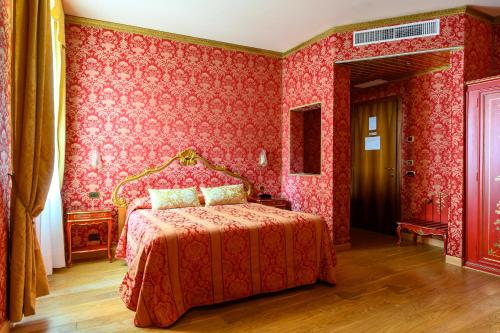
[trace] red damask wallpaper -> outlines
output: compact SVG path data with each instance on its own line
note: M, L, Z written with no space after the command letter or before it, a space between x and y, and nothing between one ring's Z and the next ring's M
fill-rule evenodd
M10 39L11 33L10 12L11 0L0 0L0 325L6 320L7 290L6 282L7 272L7 251L8 245L7 241L8 221L10 198L10 183L8 175L10 168L10 131L9 127L10 121L10 56Z
M283 62L283 117L287 120L289 107L323 100L323 154L322 177L304 177L288 175L287 170L283 171L283 192L291 200L293 208L319 213L326 217L333 231L336 244L349 242L350 161L349 86L347 75L341 67L332 65L335 61L352 59L464 45L466 15L441 16L441 35L429 38L419 38L388 43L373 44L368 46L353 47L351 32L333 34L285 58ZM448 111L453 121L449 129L452 136L450 155L453 160L449 166L452 173L448 184L452 198L451 223L451 240L448 251L450 255L460 256L462 247L463 179L463 137L464 133L463 116L463 51L457 51L452 58L452 68L448 78L452 78L452 82L441 83L441 98L450 95L447 105L452 108ZM287 165L289 156L288 137L288 123L283 121L283 164ZM439 83L434 82L416 81L412 90L419 91L418 84L431 86ZM427 112L431 114L431 106L428 100ZM409 202L410 211L416 205Z
M285 196L291 201L293 209L320 214L326 219L330 232L333 231L335 243L344 243L346 235L337 235L333 215L333 184L332 155L334 139L333 124L333 59L331 46L328 37L287 57L283 61L283 76L282 80L283 88L282 111L283 123L282 141L283 151L283 181L282 190ZM310 176L290 175L288 167L290 163L289 156L290 149L289 144L289 110L296 107L317 102L322 102L321 116L322 120L322 161L321 176Z
M492 66L493 64L492 75L496 75L500 74L500 24L496 24L494 25L493 26L493 59Z
M334 233L335 238L338 244L349 243L350 221L350 192L351 160L350 137L351 132L350 125L350 70L346 67L336 65L334 68L334 102L333 143L332 161L333 165L333 210L332 215L335 222Z
M304 112L290 112L290 137L289 141L290 147L290 165L284 166L290 169L290 173L303 173L304 167Z
M447 70L422 75L405 80L367 89L357 89L353 91L351 102L362 102L392 96L400 96L402 106L402 137L415 136L415 142L409 143L402 141L400 149L402 161L409 160L414 160L415 166L401 165L401 210L403 219L421 215L423 200L433 194L443 193L448 196L444 200L454 199L456 205L460 193L454 193L451 184L461 180L454 179L451 172L455 165L452 155L455 140L450 140L451 134L451 124L455 122L453 116L453 110L460 107L461 101L453 96L459 93L462 81L455 82L454 77L461 64L460 60L463 56L463 51L458 51L452 54L452 60L456 66ZM451 237L449 253L456 253L455 244L461 244L461 227L452 223ZM404 176L406 170L413 170L417 173L415 178L409 178ZM452 94L447 92L444 87L456 92ZM447 215L448 220L452 217Z
M111 192L118 181L147 167L159 164L183 149L193 147L201 154L216 163L224 165L247 176L257 187L263 185L268 193L280 194L281 186L281 134L281 60L273 58L166 40L159 38L71 24L66 26L67 50L67 148L63 198L65 210L91 207L88 191L99 191L102 197L94 203L99 207L110 207ZM131 196L145 195L148 187L165 187L197 185L215 185L231 181L213 173L206 175L199 167L177 170L125 188ZM90 155L93 148L99 149L103 168L94 171L90 165ZM258 156L261 149L267 150L269 165L262 169L258 166ZM86 242L86 233L75 239L80 246Z
M304 154L304 164L303 169L305 173L317 173L321 168L321 113L316 110L312 110L303 113L304 128L303 129L303 141L305 153Z
M465 81L473 80L489 76L493 74L493 31L491 23L481 19L468 15L467 14L465 24L465 58L464 62L465 66Z

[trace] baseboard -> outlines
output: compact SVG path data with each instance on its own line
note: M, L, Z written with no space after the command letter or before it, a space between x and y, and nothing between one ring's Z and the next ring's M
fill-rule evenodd
M335 245L335 249L337 252L346 251L351 249L351 243L345 243L343 244Z
M425 237L417 235L417 243L420 243L442 248L444 247L444 244L442 240L430 237ZM413 241L413 236L414 234L406 232L402 232L401 235L403 240L409 241Z
M445 261L448 265L449 264L456 266L461 267L463 266L463 262L462 258L459 258L454 256L448 255L446 255Z
M10 332L10 321L6 320L8 321L4 321L1 325L0 323L0 333L6 333Z

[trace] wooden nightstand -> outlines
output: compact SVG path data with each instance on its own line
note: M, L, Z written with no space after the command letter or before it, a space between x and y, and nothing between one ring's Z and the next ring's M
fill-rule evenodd
M112 215L112 211L107 209L102 210L74 211L67 212L66 231L68 246L68 255L67 266L70 267L72 263L72 254L79 253L84 253L107 250L107 255L111 263L112 259L111 247L112 235L112 224L113 220ZM105 245L91 246L87 246L75 251L72 248L72 228L77 227L101 224L106 222L107 226L107 242Z
M279 198L261 199L257 197L255 198L250 198L249 201L268 206L276 207L277 208L290 210L290 203L287 199Z

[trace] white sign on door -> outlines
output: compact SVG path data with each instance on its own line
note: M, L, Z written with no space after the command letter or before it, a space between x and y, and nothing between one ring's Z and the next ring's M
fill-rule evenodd
M380 150L381 148L380 140L380 136L373 136L371 137L365 137L365 150Z

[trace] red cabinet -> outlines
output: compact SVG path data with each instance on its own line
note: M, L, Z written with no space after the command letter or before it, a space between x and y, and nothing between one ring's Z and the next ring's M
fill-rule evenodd
M465 265L469 267L500 275L500 76L469 82L467 92L467 123L466 166L466 192Z

